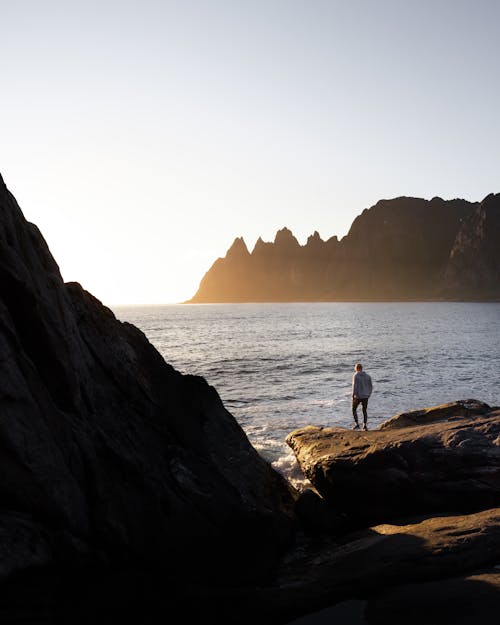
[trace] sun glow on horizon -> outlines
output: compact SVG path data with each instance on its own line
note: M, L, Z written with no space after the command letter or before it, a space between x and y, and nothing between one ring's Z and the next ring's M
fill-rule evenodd
M345 236L354 218L379 200L401 196L459 198L477 202L498 188L500 86L498 75L500 2L397 3L393 1L346 3L324 1L271 3L261 0L239 3L143 0L73 3L27 1L2 5L1 57L8 60L2 70L2 149L0 171L27 218L41 229L66 281L76 281L106 304L178 303L191 298L214 261L225 254L235 238L242 235L250 251L258 237L271 242L279 228L288 227L301 244L317 229L323 239Z

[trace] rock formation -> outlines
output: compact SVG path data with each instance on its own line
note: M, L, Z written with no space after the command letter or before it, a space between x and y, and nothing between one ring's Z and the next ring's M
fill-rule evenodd
M403 517L420 514L465 513L488 507L500 506L500 409L491 409L488 405L472 400L467 400L420 411L398 415L375 430L361 433L343 428L323 428L310 426L298 429L288 435L287 442L293 450L301 468L321 496L346 517L351 525L367 525L384 522L394 522Z
M362 604L367 623L394 622L406 600L416 605L418 588L428 588L428 601L443 596L454 624L463 622L448 600L454 588L472 598L471 589L482 589L474 614L486 618L498 613L498 577L493 566L500 561L500 510L498 506L498 411L474 401L396 416L376 433L332 432L332 437L344 437L344 461L361 465L339 488L344 492L370 452L378 475L389 478L388 491L414 480L415 505L409 506L408 498L363 515L344 498L339 507L330 473L317 483L318 491L297 492L257 453L214 389L203 378L179 373L166 362L137 327L117 320L112 312L77 283L64 283L40 231L26 219L0 177L0 621L5 624L86 625L191 621L215 625L284 625L305 614L354 600ZM281 258L295 255L298 243L286 230L276 239ZM321 452L304 463L304 471L314 479L322 473L306 466L329 466ZM341 244L336 241L324 244L315 234L309 242L319 256ZM230 254L243 268L250 255L240 240ZM441 483L449 486L437 513L433 504ZM261 242L259 255L273 254L276 248ZM431 500L423 495L422 483L430 484ZM299 457L298 441L306 439L291 433ZM422 469L417 479L408 469ZM384 517L383 525L368 520Z
M208 582L234 585L264 580L272 572L293 535L295 491L254 449L239 425L223 405L215 389L199 377L180 374L167 363L137 327L118 321L112 312L77 283L64 283L40 231L25 220L17 203L0 178L0 502L0 582L36 567L61 570L96 567L160 570L166 585Z
M413 608L419 609L419 601L425 602L426 584L433 584L435 588L460 587L460 581L478 575L484 576L482 583L488 588L487 601L483 602L483 593L469 594L472 599L467 620L462 620L461 603L449 604L449 593L430 595L437 613L445 614L447 620L434 619L434 611L422 620L411 620L412 623L460 623L470 625L478 622L474 614L473 605L477 612L494 620L500 606L500 591L495 563L500 562L500 507L466 515L448 515L429 518L416 518L407 523L377 525L349 534L347 539L332 541L315 539L296 550L278 576L277 603L287 605L290 612L300 610L305 597L309 603L313 595L316 605L324 607L346 600L365 600L365 622L370 625L386 622L395 623L402 610L402 596L408 596L407 610L409 619ZM384 621L383 605L389 602Z
M420 198L404 197L380 201L355 219L347 235L339 241L335 236L324 242L316 231L302 247L287 227L278 231L272 244L259 239L250 254L242 237L236 239L225 257L217 259L201 280L198 291L189 302L215 302L403 300L420 300L500 299L500 265L496 251L500 245L500 194L491 194L478 204L459 199L445 201L437 196L429 201Z
M500 241L500 194L489 194L463 223L458 233L451 250L448 261L443 271L442 286L443 292L452 297L463 296L470 299L478 298L497 299L500 288L500 257L499 253Z
M300 601L301 589L308 584L314 587L318 603L328 604L321 594L338 602L363 599L363 622L369 625L385 623L450 623L466 625L494 618L500 608L500 579L497 565L500 561L500 409L476 400L463 400L397 415L383 423L377 430L364 432L335 428L304 427L290 433L287 438L305 475L310 479L315 489L306 493L302 514L313 527L344 535L334 546L330 541L298 550L295 558L291 557L281 582L283 587L294 586L296 603Z

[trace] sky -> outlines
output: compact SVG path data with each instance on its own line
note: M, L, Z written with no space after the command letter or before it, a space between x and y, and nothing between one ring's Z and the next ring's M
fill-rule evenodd
M323 239L345 236L356 216L379 200L401 196L462 198L475 202L500 189L500 2L493 0L203 0L63 0L0 0L0 171L27 219L39 226L66 281L77 281L107 305L178 303L191 297L214 260L224 255L236 237L242 236L251 252L258 237L272 242L278 229L288 226L302 245L316 229Z

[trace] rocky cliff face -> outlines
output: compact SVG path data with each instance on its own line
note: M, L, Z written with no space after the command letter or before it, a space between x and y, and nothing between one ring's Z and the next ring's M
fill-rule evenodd
M266 579L292 535L294 491L254 450L240 426L223 405L215 389L198 376L182 375L167 364L137 327L118 321L110 310L76 283L65 284L37 226L27 222L13 197L0 178L0 554L0 583L34 567L69 569L82 566L159 568L164 576L185 584L207 580L235 584Z
M237 239L225 258L219 258L204 276L191 302L384 300L500 298L500 268L496 250L500 244L498 208L500 195L490 195L480 203L472 203L459 199L446 201L437 197L429 201L418 198L404 197L380 201L355 219L348 234L339 242L335 236L324 242L316 231L302 247L287 228L278 231L274 243L266 243L259 239L250 254L242 238ZM239 254L232 254L236 245Z
M442 290L452 297L463 295L469 298L498 298L500 290L500 194L489 194L463 223L456 237L443 273Z

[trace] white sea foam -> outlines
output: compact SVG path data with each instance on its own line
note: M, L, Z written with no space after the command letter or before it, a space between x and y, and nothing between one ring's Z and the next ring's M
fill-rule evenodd
M297 462L294 454L291 451L290 453L275 460L272 464L275 469L287 478L292 485L297 489L301 491L312 486L309 480L303 474Z

